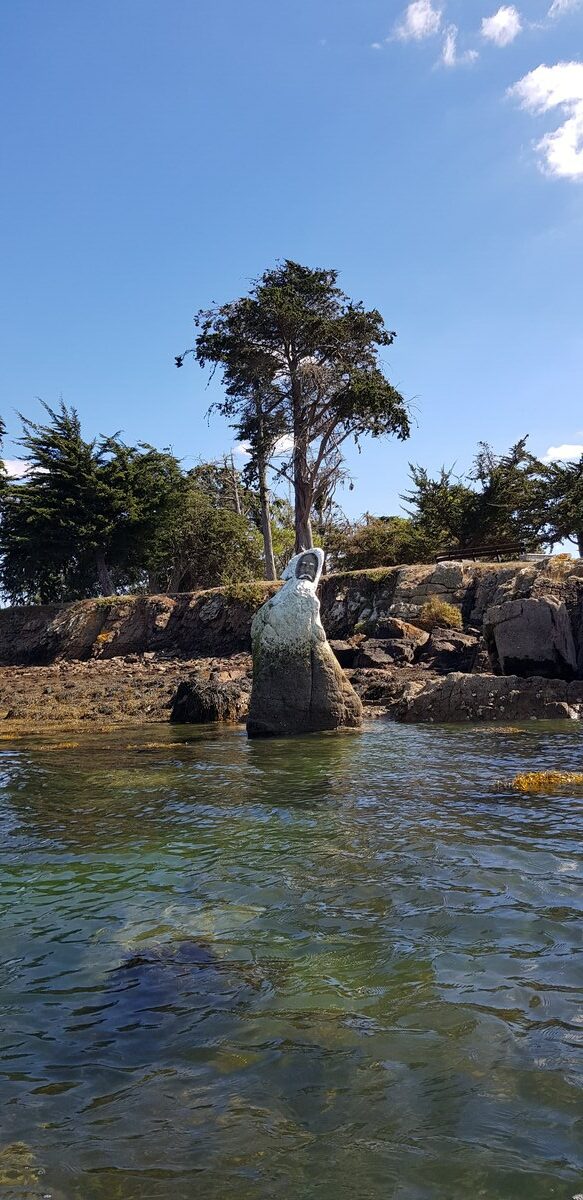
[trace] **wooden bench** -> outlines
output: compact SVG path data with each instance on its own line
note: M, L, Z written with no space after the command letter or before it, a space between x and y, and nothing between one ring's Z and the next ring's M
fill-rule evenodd
M473 546L462 549L451 550L437 555L435 561L438 563L442 562L468 559L474 561L480 558L501 562L503 557L509 557L522 561L529 552L525 551L524 543L510 543L496 546ZM544 557L542 550L539 557Z

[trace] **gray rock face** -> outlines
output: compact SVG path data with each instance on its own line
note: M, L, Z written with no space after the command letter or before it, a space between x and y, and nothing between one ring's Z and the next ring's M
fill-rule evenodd
M444 674L453 671L460 671L469 672L473 670L479 640L477 636L457 630L442 628L435 628L432 633L419 658L428 665L431 670Z
M329 646L320 619L320 605L315 593L323 561L323 551L315 550L294 557L284 572L285 585L257 613L252 623L253 682L247 727L249 737L276 736L360 726L362 722L362 705Z
M583 681L568 682L556 679L507 677L453 673L429 684L414 696L405 698L397 714L398 719L407 723L453 723L503 719L511 721L533 719L580 719L583 714Z
M575 676L577 665L577 655L566 605L549 597L511 600L487 610L484 619L484 635L494 667L499 669L505 675L570 679Z
M354 661L354 665L358 667L381 667L394 664L405 665L414 662L416 643L404 638L392 639L381 639L371 638L365 640L360 647Z

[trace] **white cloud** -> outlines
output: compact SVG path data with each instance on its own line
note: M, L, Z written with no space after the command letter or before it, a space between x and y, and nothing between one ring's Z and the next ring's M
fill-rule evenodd
M458 54L457 45L458 28L454 23L446 27L444 34L441 61L446 67L452 67L473 62L478 58L478 52L474 50L469 50Z
M560 17L566 13L579 7L581 0L554 0L548 11L548 16L552 18L556 18Z
M522 108L535 114L544 113L554 108L561 108L566 118L563 123L536 143L536 148L541 156L543 169L551 176L575 179L583 179L583 62L562 62L552 66L540 65L525 76L509 89L508 94L519 101Z
M283 435L277 442L274 449L274 454L276 457L280 457L290 453L293 448L294 444L293 436L289 435Z
M501 47L509 45L523 29L519 11L512 5L503 5L490 17L481 19L481 33L483 37Z
M406 9L401 19L395 27L395 36L402 40L420 40L437 34L440 30L442 13L441 9L433 7L431 0L413 0Z
M273 457L281 457L287 455L293 448L294 443L292 435L284 435L277 440L273 452ZM233 447L233 453L238 456L249 457L251 451L251 447L249 441L243 441L236 443Z
M16 459L3 459L4 466L8 476L12 478L21 478L30 473L30 465L26 460Z
M550 446L542 457L543 463L549 463L561 461L565 461L578 460L583 453L583 444L564 444L557 446Z
M382 43L376 42L375 42L371 44L371 48L375 50L379 50L383 49Z

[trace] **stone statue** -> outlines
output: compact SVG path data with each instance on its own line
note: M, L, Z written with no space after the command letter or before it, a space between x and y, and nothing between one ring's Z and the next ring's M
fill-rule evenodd
M329 646L320 618L320 604L316 594L324 559L323 550L316 548L294 556L282 574L284 586L260 608L254 618L251 629L253 653L253 684L247 728L249 737L282 735L362 725L362 705Z

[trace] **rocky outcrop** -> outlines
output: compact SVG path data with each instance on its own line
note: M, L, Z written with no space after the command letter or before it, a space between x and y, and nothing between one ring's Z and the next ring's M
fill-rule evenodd
M556 679L507 677L454 673L419 688L415 695L406 695L394 711L397 719L409 723L431 723L466 722L503 719L512 721L534 719L580 719L583 714L583 681L568 682Z
M139 596L89 600L61 606L25 607L0 610L0 665L41 665L60 660L66 661L117 658L130 654L152 653L158 656L187 658L235 654L250 651L250 628L253 614L278 585L260 582L231 589L219 589L176 596Z
M484 637L494 665L502 674L529 677L538 676L552 678L573 679L577 669L577 655L566 605L550 597L532 598L513 600L486 610L484 621Z
M226 660L207 659L203 660L159 659L149 653L143 656L131 655L115 659L63 662L37 667L0 667L0 728L4 737L21 728L26 731L73 727L79 725L91 728L112 724L136 724L168 721L173 699L182 681L196 676L219 681L232 680L250 688L251 659L249 655L235 655Z
M282 589L261 607L252 623L253 681L247 728L250 737L277 736L359 726L362 722L362 706L328 643L320 619L320 606L316 591L323 560L323 551L317 549L294 557L284 572Z
M495 564L466 562L393 568L331 575L320 581L321 627L336 654L336 663L328 650L311 654L278 698L268 671L265 683L281 713L292 696L305 704L309 677L309 702L315 714L321 697L340 696L331 721L350 722L355 699L347 687L343 667L368 712L431 713L417 719L475 719L467 714L483 709L485 716L547 716L551 713L579 712L576 694L563 691L570 679L583 680L583 562L560 558L538 562ZM231 718L236 704L240 720L245 715L252 619L263 603L277 594L280 584L257 583L184 595L120 597L69 604L0 610L0 716L37 725L80 720L115 721L168 720L170 702L180 684L194 681L191 719L206 720L210 713ZM464 630L435 629L429 634L417 626L422 608L433 596L456 606L463 618ZM557 691L540 683L540 675L565 676ZM212 695L232 678L237 680L233 695ZM429 696L439 675L444 688ZM453 685L460 671L465 682L459 687Z
M217 656L250 651L250 625L255 612L281 585L261 582L180 595L117 597L83 601L72 604L0 609L0 665L113 658L147 652L174 657ZM320 581L321 621L329 639L348 640L359 634L381 639L399 638L395 623L414 627L425 601L434 595L461 609L465 625L481 630L485 610L509 601L534 596L550 596L565 603L574 633L579 660L579 670L583 675L583 562L573 561L562 566L560 574L549 559L542 563L448 563L388 568L331 575Z

